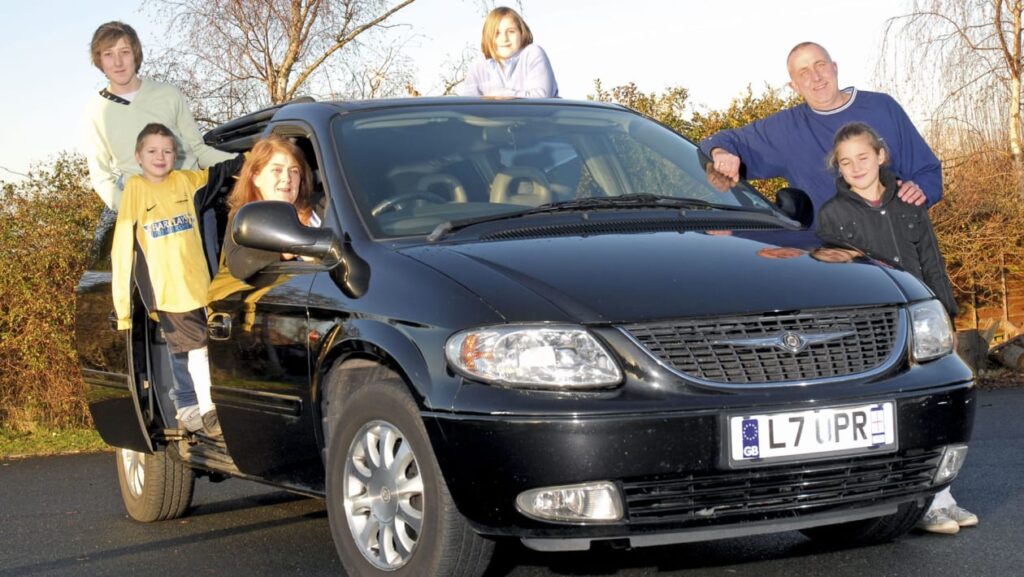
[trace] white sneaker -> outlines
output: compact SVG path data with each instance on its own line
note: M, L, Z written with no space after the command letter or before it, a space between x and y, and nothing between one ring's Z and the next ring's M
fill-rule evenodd
M219 420L215 409L211 409L211 410L201 415L201 421L203 425L203 428L207 435L214 437L222 437L222 430L219 424Z
M958 523L959 527L970 527L975 526L979 523L979 519L977 515L961 507L955 505L946 511L948 517Z
M202 416L198 405L192 405L178 409L176 416L179 426L184 428L190 432L195 432L203 428Z
M916 528L929 532L954 535L959 532L960 526L958 522L949 517L947 509L938 509L927 512L916 525Z

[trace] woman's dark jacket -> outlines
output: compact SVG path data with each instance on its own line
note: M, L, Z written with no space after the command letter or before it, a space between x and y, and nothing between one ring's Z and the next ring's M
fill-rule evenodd
M837 194L822 207L817 219L817 234L823 240L833 244L855 248L874 258L902 268L924 282L940 300L952 318L958 310L942 256L925 206L917 206L902 201L895 195L898 189L896 175L886 170L881 170L880 179L885 188L880 206L873 207L849 187L842 177L836 179Z

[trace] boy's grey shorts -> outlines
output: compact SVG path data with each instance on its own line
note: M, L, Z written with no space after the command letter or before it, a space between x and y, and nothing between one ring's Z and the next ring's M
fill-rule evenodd
M182 353L206 347L208 343L205 310L201 308L182 313L158 311L161 328L171 353Z

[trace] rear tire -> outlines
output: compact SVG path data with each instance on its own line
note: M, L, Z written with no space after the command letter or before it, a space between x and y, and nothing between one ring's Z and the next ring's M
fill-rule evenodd
M919 506L917 501L901 504L895 514L882 517L834 525L802 529L802 533L813 540L833 545L866 545L886 542L894 540L902 536L911 530L927 510L932 500L928 499L923 507Z
M347 382L337 374L329 382L344 389L327 393L336 405L331 412L339 420L331 424L327 452L327 506L332 535L346 574L350 577L479 577L487 568L493 549L493 542L477 534L456 509L440 471L416 404L399 375L377 364L373 369L357 372L358 377Z
M149 454L118 448L115 455L119 482L122 498L129 516L136 521L150 522L180 518L190 506L193 494L195 476L192 469L168 457L164 450Z

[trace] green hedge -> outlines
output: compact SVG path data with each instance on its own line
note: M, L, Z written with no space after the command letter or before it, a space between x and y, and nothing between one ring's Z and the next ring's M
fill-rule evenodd
M16 431L30 431L40 427L72 427L89 425L89 418L82 394L82 382L74 349L74 289L86 265L87 254L103 204L88 184L86 162L80 155L62 153L47 165L34 167L27 180L16 183L3 183L1 205L4 217L0 221L0 381L0 427Z

